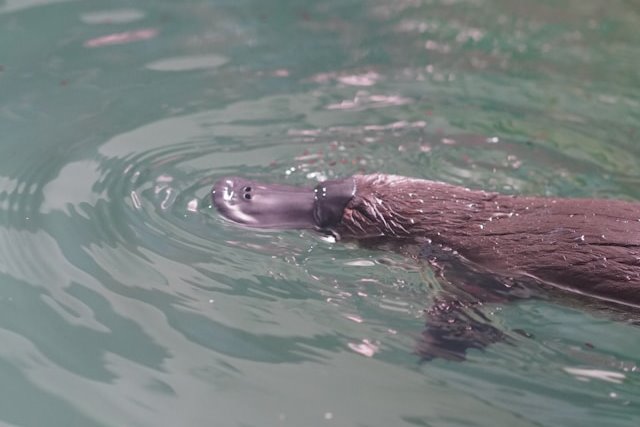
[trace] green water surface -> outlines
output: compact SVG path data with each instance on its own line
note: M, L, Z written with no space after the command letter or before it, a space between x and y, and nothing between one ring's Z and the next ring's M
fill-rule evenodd
M308 232L257 232L237 228L221 220L209 205L211 183L225 174L244 175L269 181L311 185L328 178L378 170L510 193L640 199L640 3L632 0L219 0L0 0L0 425L5 426L381 426L528 426L640 426L640 328L596 313L546 300L486 306L484 313L501 331L527 331L483 351L471 350L465 362L434 361L421 364L414 351L424 325L423 311L431 295L426 268L398 255L329 242Z

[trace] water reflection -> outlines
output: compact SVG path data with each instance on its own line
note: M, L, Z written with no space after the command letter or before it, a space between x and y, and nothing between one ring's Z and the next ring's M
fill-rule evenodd
M228 59L222 56L216 55L195 55L193 56L186 56L170 58L155 61L146 65L147 68L157 71L183 71L203 69L211 69L216 68L228 62Z
M90 48L97 48L99 47L126 44L134 42L152 39L158 35L159 31L154 28L147 28L143 29L110 34L90 39L84 42L84 46Z
M87 24L99 25L106 24L125 24L135 22L143 19L146 15L144 11L137 9L114 9L110 10L106 10L83 13L80 17L81 21Z
M17 12L27 9L59 3L73 1L75 0L5 0L1 6L0 4L0 14L6 14L10 13Z

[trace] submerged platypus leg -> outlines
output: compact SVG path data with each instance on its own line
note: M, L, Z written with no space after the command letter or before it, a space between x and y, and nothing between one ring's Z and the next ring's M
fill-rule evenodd
M491 319L483 311L487 304L499 304L534 296L531 291L524 283L512 281L508 278L500 278L475 266L452 251L444 250L437 245L422 245L418 255L427 261L434 270L443 289L434 297L430 305L425 310L425 328L416 346L416 353L424 360L439 358L458 361L465 360L468 348L481 350L491 344L503 341L510 343L509 335L494 325Z
M478 308L460 301L454 298L437 299L432 306L425 311L426 317L426 327L416 345L416 352L422 360L431 360L435 358L441 358L449 360L460 361L465 360L467 349L483 349L491 344L506 340L508 336L490 322Z

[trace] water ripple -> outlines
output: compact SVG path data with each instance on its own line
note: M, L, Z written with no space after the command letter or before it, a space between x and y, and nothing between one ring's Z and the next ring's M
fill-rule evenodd
M11 13L28 9L60 3L74 1L76 0L5 0L1 6L0 4L0 14Z

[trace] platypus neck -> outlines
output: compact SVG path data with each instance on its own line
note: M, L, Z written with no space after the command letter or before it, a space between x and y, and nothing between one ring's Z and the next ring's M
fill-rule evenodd
M409 238L424 237L446 244L448 240L465 235L474 235L491 216L502 211L508 216L509 206L500 206L508 201L509 197L482 191L476 191L443 183L390 175L355 175L356 191L355 195L345 208L338 232L341 236L348 238L363 238L384 236L390 238Z

